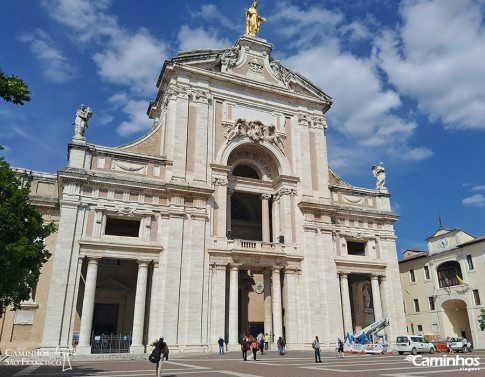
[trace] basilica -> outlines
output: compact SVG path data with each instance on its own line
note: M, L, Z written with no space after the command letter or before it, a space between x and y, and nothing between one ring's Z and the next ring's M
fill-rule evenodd
M37 288L17 312L7 312L2 320L0 349L13 348L23 343L28 348L52 349L58 346L76 346L76 353L116 352L145 353L149 343L162 335L173 353L217 352L219 336L224 339L229 350L239 350L242 335L268 333L272 345L281 335L290 349L310 349L313 338L319 336L323 349L334 349L337 338L350 334L386 317L390 325L379 333L391 344L406 328L393 224L399 219L390 206L390 195L381 177L376 188L362 188L349 185L328 165L326 112L331 109L333 99L309 80L272 57L273 47L268 41L248 34L239 37L232 48L183 51L164 64L157 82L158 94L148 105L147 116L153 121L151 130L139 139L117 147L90 144L87 122L95 123L96 114L83 104L76 115L74 135L68 146L67 166L55 174L32 172L32 200L47 221L55 221L58 231L45 241L52 256L44 268ZM20 177L28 171L15 169Z

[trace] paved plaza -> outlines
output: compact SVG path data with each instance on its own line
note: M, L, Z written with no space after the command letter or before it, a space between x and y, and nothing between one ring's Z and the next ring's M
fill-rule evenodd
M468 354L458 354L459 359L464 357L478 359L480 363L479 370L473 370L467 371L455 366L430 367L413 365L409 360L409 355L362 355L358 354L348 355L343 359L335 357L335 353L323 353L323 363L315 364L312 351L291 351L280 357L275 351L270 351L266 354L257 356L257 361L252 361L252 354L247 361L243 361L239 352L229 352L222 356L217 354L184 356L175 355L163 364L163 377L209 377L213 376L222 377L307 377L356 376L362 377L379 376L386 377L453 376L463 376L472 377L484 375L485 365L485 351L478 351ZM112 359L98 360L77 360L75 355L67 363L50 366L40 365L7 365L6 360L2 361L0 365L0 376L4 377L27 376L75 376L124 377L155 376L154 365L145 360L116 360ZM417 361L421 363L428 358L456 358L456 354L443 354L427 355L423 354Z

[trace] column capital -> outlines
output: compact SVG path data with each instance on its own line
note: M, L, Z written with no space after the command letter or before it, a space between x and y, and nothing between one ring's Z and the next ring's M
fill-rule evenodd
M148 266L152 261L153 260L139 259L138 258L137 262L140 268L141 267L148 267Z
M272 273L276 272L280 273L280 272L282 268L281 266L272 266L271 269Z
M347 278L349 274L348 272L338 272L338 274L340 277L341 278Z
M287 267L289 266L285 267L285 274L296 274L301 270L296 266Z
M239 268L243 265L240 263L229 263L229 266L231 271L238 270L239 270Z
M371 280L376 280L380 277L383 275L381 275L376 273L372 273L374 274L371 274Z
M98 257L89 257L88 255L87 260L88 258L88 264L97 264L95 265L99 264L99 263L102 258Z
M260 196L260 200L269 200L271 197L271 195L269 194L261 194Z

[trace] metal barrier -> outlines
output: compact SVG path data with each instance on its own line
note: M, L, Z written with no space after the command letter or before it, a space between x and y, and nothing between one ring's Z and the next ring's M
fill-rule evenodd
M110 353L129 353L131 342L131 334L126 334L96 335L93 334L91 341L91 354Z

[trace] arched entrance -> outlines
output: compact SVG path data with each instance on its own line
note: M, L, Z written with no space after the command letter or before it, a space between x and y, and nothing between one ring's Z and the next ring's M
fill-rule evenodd
M443 318L444 318L443 328L445 336L456 337L466 337L467 339L471 339L471 331L469 319L467 309L467 305L463 300L457 299L451 299L442 303L442 307L444 314Z

